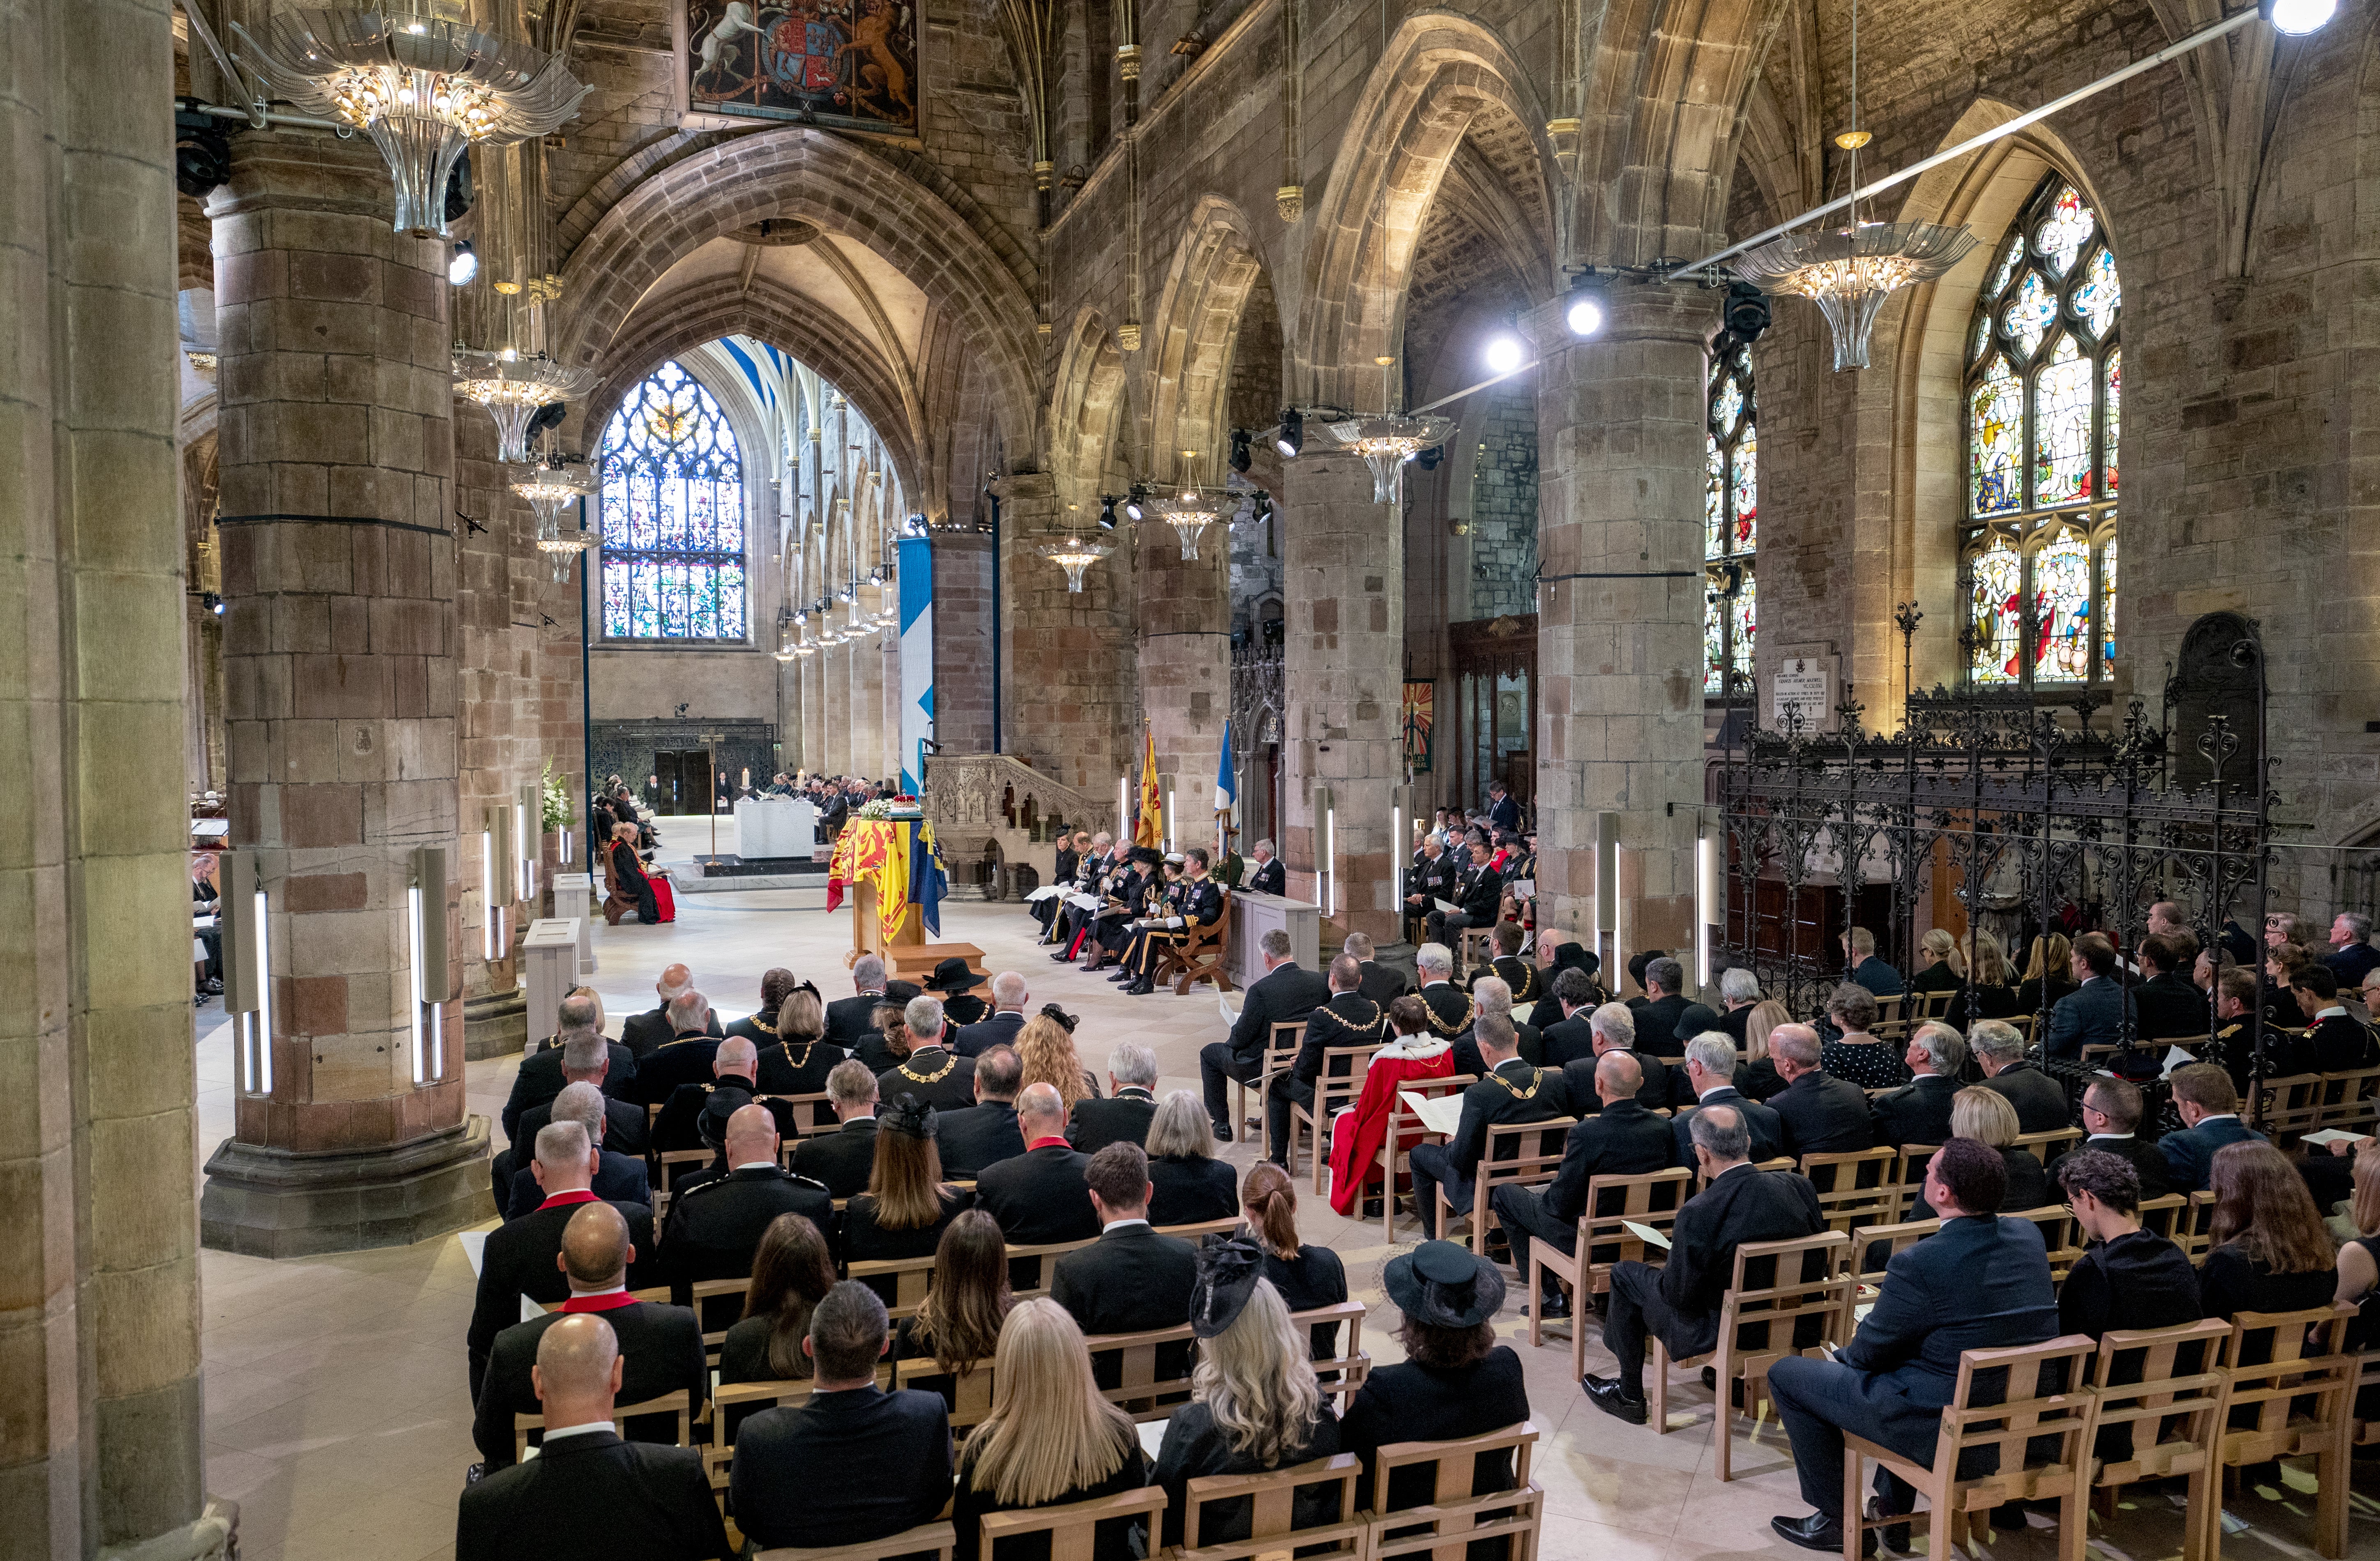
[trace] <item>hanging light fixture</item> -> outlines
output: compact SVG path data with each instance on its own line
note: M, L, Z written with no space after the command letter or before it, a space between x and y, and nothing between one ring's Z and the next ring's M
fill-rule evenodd
M1198 541L1208 526L1222 519L1232 496L1221 490L1185 486L1152 500L1144 507L1175 529L1183 561L1196 561L1199 557Z
M594 370L561 364L543 350L541 309L561 292L558 279L549 276L525 282L518 279L492 284L494 291L507 301L504 346L480 350L457 345L453 355L455 393L487 408L499 431L499 460L516 465L528 461L529 423L542 405L582 399L601 379ZM528 346L517 345L525 333Z
M446 237L445 191L455 165L468 144L507 145L549 133L572 118L592 86L574 79L559 56L432 13L426 0L351 9L298 8L272 17L261 43L236 21L231 27L266 79L301 112L342 120L366 132L383 154L395 186L394 225L397 231L419 237Z
M1378 415L1358 417L1322 425L1324 430L1340 446L1363 456L1375 477L1375 502L1392 503L1400 498L1402 467L1423 449L1440 444L1455 427L1451 419L1432 415L1408 415L1385 410ZM1383 407L1393 406L1392 356L1375 358L1383 372Z
M1870 334L1883 305L1895 291L1945 275L1977 242L1970 229L1921 223L1863 223L1860 218L1858 153L1873 138L1858 126L1858 5L1853 0L1851 23L1851 95L1852 127L1834 138L1835 145L1850 153L1850 200L1846 224L1842 228L1785 235L1749 251L1734 264L1738 274L1775 291L1797 294L1816 303L1830 328L1835 371L1868 368Z
M1068 578L1070 595L1082 592L1084 574L1089 565L1107 556L1113 551L1112 544L1093 540L1087 538L1071 537L1042 544L1038 550L1041 555L1064 569Z
M593 550L598 540L595 533L580 529L577 525L564 526L564 516L575 502L596 491L596 486L584 464L568 462L556 455L532 468L529 474L511 483L512 490L528 502L538 520L537 546L552 566L554 583L567 581L571 566L581 553Z

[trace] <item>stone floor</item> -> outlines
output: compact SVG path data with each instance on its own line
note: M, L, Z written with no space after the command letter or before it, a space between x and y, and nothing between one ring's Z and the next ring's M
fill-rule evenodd
M475 1279L459 1240L450 1237L411 1247L278 1263L209 1252L202 1254L208 1475L212 1493L241 1504L241 1551L248 1561L412 1561L452 1555L455 1495L472 1458L462 1345ZM1709 1395L1691 1383L1673 1398L1674 1430L1665 1436L1609 1419L1587 1405L1567 1373L1566 1345L1529 1349L1516 1287L1499 1326L1524 1359L1540 1443L1534 1475L1547 1493L1546 1561L1663 1561L1802 1555L1769 1533L1770 1516L1804 1512L1783 1444L1772 1424L1739 1446L1731 1483L1712 1474ZM613 1022L652 1005L651 982L662 965L683 960L727 1017L750 1010L763 969L782 963L815 979L831 998L847 993L848 916L793 906L797 890L682 896L674 926L596 928L600 990ZM1137 1039L1157 1049L1166 1090L1196 1086L1196 1050L1225 1032L1213 994L1125 998L1104 979L1057 967L1030 941L1038 929L1016 905L949 904L943 935L982 946L989 968L1024 971L1038 1003L1055 999L1084 1017L1077 1039L1094 1069L1114 1041ZM1303 1229L1343 1253L1355 1294L1375 1309L1364 1337L1377 1361L1398 1357L1378 1276L1390 1254L1377 1220L1358 1226L1302 1193ZM2234 1505L2245 1526L2225 1543L2230 1557L2311 1556L2312 1479L2292 1470L2287 1489L2265 1489ZM2093 1535L2093 1548L2113 1561L2148 1561L2179 1555L2183 1523L2178 1503L2143 1493ZM231 1059L218 1004L199 1011L200 1158L229 1133ZM2368 1466L2356 1498L2350 1555L2380 1556L2380 1482ZM469 1065L469 1108L493 1119L509 1088L516 1059ZM1986 1550L1996 1561L2046 1561L2056 1554L2054 1531L2037 1528L1994 1536ZM1609 1369L1609 1359L1591 1337L1589 1370ZM1245 1165L1253 1152L1243 1143L1228 1154Z

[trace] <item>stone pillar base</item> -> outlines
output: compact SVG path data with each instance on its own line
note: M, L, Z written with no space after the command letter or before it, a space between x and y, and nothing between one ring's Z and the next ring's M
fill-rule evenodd
M295 1152L225 1140L206 1164L200 1211L202 1246L275 1259L409 1244L494 1217L487 1168L491 1137L489 1119L471 1115L462 1124L404 1145L359 1151Z
M525 991L516 987L512 991L466 998L464 1005L464 1057L468 1062L522 1052L528 1040Z

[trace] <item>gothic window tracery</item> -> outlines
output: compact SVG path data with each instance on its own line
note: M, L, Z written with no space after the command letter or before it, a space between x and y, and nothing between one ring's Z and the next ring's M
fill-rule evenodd
M745 502L740 452L726 416L710 392L675 362L669 360L631 391L606 428L598 456L602 547L602 633L609 639L744 640L747 633Z

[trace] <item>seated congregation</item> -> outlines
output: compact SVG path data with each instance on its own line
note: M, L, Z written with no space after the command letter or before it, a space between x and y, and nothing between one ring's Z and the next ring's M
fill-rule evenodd
M1742 969L1721 976L1718 1009L1687 1000L1677 960L1631 961L1640 997L1611 999L1588 951L1550 933L1532 951L1500 922L1465 981L1444 945L1421 949L1417 993L1354 940L1318 975L1271 943L1232 1035L1201 1056L1204 1090L1158 1095L1156 1057L1125 1041L1095 1077L1076 1054L1074 1020L1003 972L967 1018L862 957L846 999L771 970L755 1017L722 1027L681 965L611 1044L593 992L574 992L517 1075L495 1188L508 1219L489 1236L467 1349L480 1455L458 1511L457 1556L492 1556L540 1532L555 1555L689 1558L783 1553L1127 1561L1172 1546L1387 1558L1467 1540L1475 1561L1533 1555L1544 1502L1528 1471L1536 1432L1503 1301L1517 1290L1529 1347L1567 1332L1572 1376L1615 1437L1668 1434L1697 1368L1726 1480L1734 1440L1773 1409L1809 1511L1774 1519L1779 1539L1851 1556L1909 1546L1915 1524L2082 1527L2094 1489L2185 1482L2193 1555L2216 1554L2226 1479L2277 1483L2280 1458L2313 1479L2313 1548L2345 1555L2352 1450L2379 1439L2380 1224L2380 1157L2364 1136L2301 1143L2323 1120L2369 1128L2380 1070L2313 1071L2314 1107L2276 1122L2267 1067L2265 1131L2247 1126L2228 1052L2138 1083L2113 1068L2080 1079L2026 1043L2034 1016L1886 1017L1976 985L1905 983L1861 946L1812 1023L1797 1023ZM1299 1235L1293 1179L1301 1146L1324 1162L1334 1194L1423 1238L1384 1269L1402 1361L1375 1365L1339 1254ZM1421 1059L1408 1088L1460 1102L1440 1133L1397 1102L1354 1158L1362 1075L1392 1046ZM2071 952L2078 978L2046 1014L2107 977L2090 937ZM1239 1176L1216 1144L1255 1129L1264 1153ZM1585 1339L1597 1331L1614 1369L1587 1372ZM1848 1505L1872 1464L1874 1497Z

